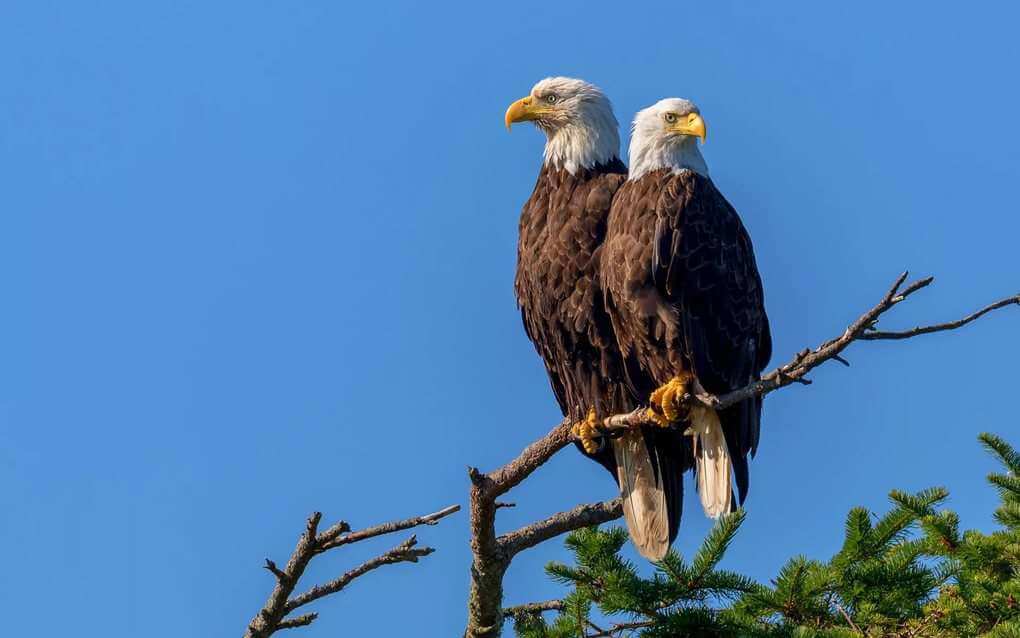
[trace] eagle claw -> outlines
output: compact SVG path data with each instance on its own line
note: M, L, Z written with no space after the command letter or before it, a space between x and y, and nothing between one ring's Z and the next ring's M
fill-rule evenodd
M688 392L688 385L693 378L691 374L686 372L682 372L657 389L650 396L650 406L647 411L647 418L661 427L668 427L683 417L683 408L682 399Z
M580 441L585 452L589 454L595 454L602 450L604 446L601 424L597 418L594 408L589 408L585 420L574 423L572 427L572 432L576 439Z

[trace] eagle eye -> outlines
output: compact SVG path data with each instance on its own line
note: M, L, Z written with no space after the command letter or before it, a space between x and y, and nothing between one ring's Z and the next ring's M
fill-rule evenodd
M676 122L677 118L676 114L671 112L667 112L664 116L665 122L672 124Z
M545 101L549 104L553 104L557 101L558 97L554 94L549 94L544 97Z

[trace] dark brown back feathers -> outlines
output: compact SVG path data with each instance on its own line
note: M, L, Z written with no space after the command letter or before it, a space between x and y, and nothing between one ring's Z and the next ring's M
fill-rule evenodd
M622 352L628 385L635 395L644 396L682 370L690 370L705 389L718 394L737 389L758 378L771 356L771 341L761 282L749 237L736 212L708 178L687 170L677 174L663 168L626 183L616 194L603 249L601 272L607 305ZM742 501L748 488L747 454L756 451L759 436L760 400L750 400L721 412L719 416L733 460L738 489Z
M521 214L515 291L526 331L545 364L553 390L564 414L574 420L583 419L589 407L594 407L600 416L631 409L632 403L625 384L610 321L605 309L598 280L598 253L605 235L606 223L614 194L626 178L626 167L618 159L572 175L565 170L543 166L534 189ZM613 472L611 451L597 458Z

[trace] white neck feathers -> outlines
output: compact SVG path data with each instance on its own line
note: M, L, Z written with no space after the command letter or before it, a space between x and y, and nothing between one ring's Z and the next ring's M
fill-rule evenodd
M635 180L650 172L660 169L667 168L676 173L686 169L705 176L709 175L708 167L697 145L697 138L686 136L641 135L638 129L634 130L629 150L630 170L628 179Z
M541 127L547 136L547 141L544 153L544 161L546 165L567 170L571 175L576 174L579 169L589 169L598 164L604 164L619 157L620 142L617 121L607 100L605 104L586 104L581 106L583 114L569 122L551 127Z

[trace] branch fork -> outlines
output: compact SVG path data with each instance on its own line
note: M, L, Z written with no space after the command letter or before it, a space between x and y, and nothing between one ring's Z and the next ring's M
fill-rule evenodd
M350 527L345 521L340 521L321 533L317 530L323 514L315 512L307 519L305 528L285 567L281 569L269 558L265 559L264 568L275 576L276 584L265 604L248 625L244 638L267 638L278 630L307 626L317 619L318 613L308 613L291 617L292 612L309 603L342 590L356 578L385 565L403 562L415 562L435 551L429 547L417 547L417 540L414 535L389 551L366 562L331 581L314 587L299 595L292 595L307 565L315 556L334 548L369 538L422 525L433 525L443 518L460 510L460 505L454 505L428 515L388 523L350 533Z
M504 575L514 557L521 552L558 535L587 526L600 524L618 518L623 514L619 499L580 506L499 536L495 532L496 511L506 505L496 500L527 478L527 477L573 440L570 420L564 420L548 434L530 445L513 461L490 473L482 473L476 468L468 467L468 475L471 481L470 514L472 560L468 626L464 636L470 638L500 635L504 618L502 584Z

